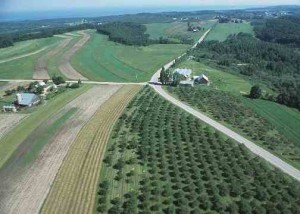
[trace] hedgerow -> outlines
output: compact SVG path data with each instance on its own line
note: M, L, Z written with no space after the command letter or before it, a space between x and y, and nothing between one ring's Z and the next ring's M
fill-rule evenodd
M105 156L106 161L101 171L101 182L99 186L97 210L102 213L215 213L294 213L299 211L300 187L299 183L285 175L281 171L274 169L260 158L255 156L245 147L225 137L199 120L164 100L152 91L151 87L147 87L129 105L113 131Z

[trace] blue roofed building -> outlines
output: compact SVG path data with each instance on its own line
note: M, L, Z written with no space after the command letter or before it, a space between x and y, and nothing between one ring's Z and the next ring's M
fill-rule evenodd
M19 93L15 96L17 96L17 104L21 106L26 106L30 107L39 103L40 101L40 99L36 94L32 93Z

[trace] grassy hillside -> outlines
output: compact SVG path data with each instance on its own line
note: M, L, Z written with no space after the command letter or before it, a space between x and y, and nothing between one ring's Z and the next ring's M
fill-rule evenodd
M189 45L152 45L144 47L127 46L108 41L107 36L102 35L95 32L91 36L90 40L72 59L72 65L80 72L90 80L105 81L130 82L139 82L148 81L155 71L165 64L186 51L189 47Z
M227 37L231 34L236 34L241 32L248 33L254 35L254 33L253 28L250 23L220 23L216 25L216 26L209 34L206 39L207 40L212 40L225 41Z
M31 40L22 42L18 42L14 44L14 46L6 48L2 48L0 54L0 60L6 59L24 54L36 51L40 49L46 47L44 46L50 45L52 44L54 40L59 39L54 37L55 38L47 38Z
M281 130L281 133L285 136L294 141L300 148L300 113L298 110L294 109L272 102L263 100L259 100L243 99L243 102L248 106L255 110L255 111L266 119L270 121L278 130Z
M0 78L7 79L32 79L34 65L38 58L42 56L48 51L55 47L62 38L55 37L51 37L51 38L35 40L32 40L37 42L37 41L41 40L39 44L42 46L36 50L44 47L49 46L47 49L37 54L19 59L3 63L0 64ZM25 46L24 53L28 53L31 52L31 46L30 45L26 47ZM31 41L26 41L29 42ZM16 47L11 47L14 48Z

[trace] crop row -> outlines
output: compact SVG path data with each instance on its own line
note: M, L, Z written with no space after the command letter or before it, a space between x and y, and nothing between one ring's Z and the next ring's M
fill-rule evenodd
M190 115L161 98L147 86L127 108L125 113L120 117L114 129L105 157L101 173L101 180L99 186L97 212L103 213L212 213L295 213L300 209L299 204L300 195L299 184L279 171L274 169L258 157L249 152L244 146L226 138L221 134Z

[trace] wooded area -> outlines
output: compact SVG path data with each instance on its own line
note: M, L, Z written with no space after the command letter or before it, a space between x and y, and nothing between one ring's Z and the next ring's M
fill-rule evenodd
M231 70L250 77L256 80L264 82L271 88L277 91L279 95L277 97L267 96L268 99L293 107L300 109L300 54L294 49L282 45L261 41L248 34L240 33L237 35L231 35L225 42L211 41L207 41L201 44L191 53L196 59L198 61L206 59L219 66L227 67Z
M265 24L255 26L255 28L254 29L258 38L264 41L280 43L281 44L293 44L299 47L300 47L300 16L285 16L275 19L270 19L266 20Z

